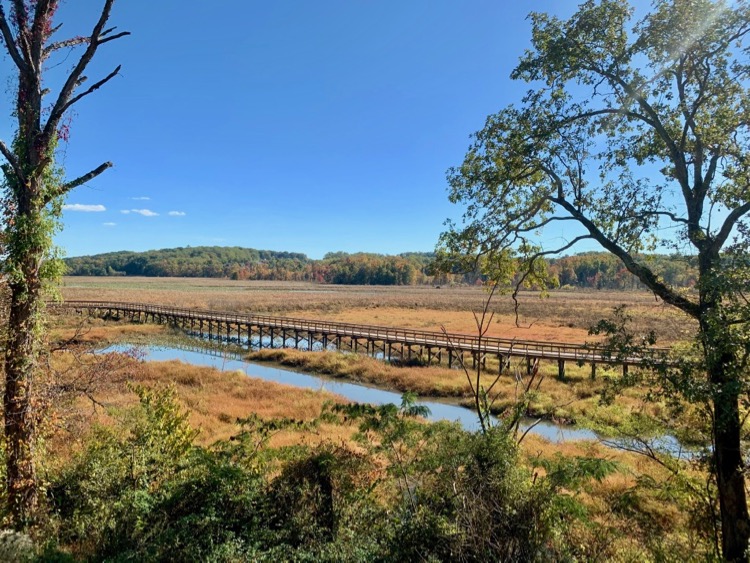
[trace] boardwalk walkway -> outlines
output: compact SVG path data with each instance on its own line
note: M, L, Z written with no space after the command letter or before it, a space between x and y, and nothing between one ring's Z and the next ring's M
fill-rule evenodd
M429 363L443 363L452 367L460 364L468 356L474 367L478 361L485 365L487 357L497 358L501 369L513 358L525 358L528 370L534 361L557 361L560 377L564 377L566 361L591 365L594 374L597 364L621 365L625 371L629 365L639 365L652 362L667 350L654 348L652 357L613 357L605 348L588 345L472 336L464 334L439 332L250 314L240 314L135 303L87 301L68 301L55 307L96 314L109 318L128 318L135 322L152 322L179 327L206 338L235 341L248 346L267 347L289 347L311 349L338 349L364 353L390 360L408 360L419 358Z

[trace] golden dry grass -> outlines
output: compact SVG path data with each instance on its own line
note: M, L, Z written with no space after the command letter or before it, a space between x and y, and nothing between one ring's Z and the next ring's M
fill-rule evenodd
M432 330L445 326L448 331L474 333L472 309L479 309L486 294L476 288L335 288L298 284L232 282L225 280L91 279L67 278L66 298L137 301L180 306L265 313ZM75 450L92 422L114 425L124 411L137 403L137 396L127 387L127 382L154 387L173 386L194 427L202 429L197 441L204 445L228 438L239 431L234 420L255 413L266 419L284 417L309 420L317 416L326 400L345 400L325 393L295 388L231 373L175 362L132 362L126 379L113 374L110 382L104 382L95 397L107 407L78 423L76 435L61 431L54 436L51 445L61 463ZM684 545L691 526L690 515L677 500L660 496L659 489L675 480L664 468L643 456L617 451L596 442L551 442L530 433L522 443L522 460L542 476L539 459L594 457L617 462L619 470L599 481L591 480L578 490L563 491L585 506L589 520L600 524L599 529L582 526L573 532L582 544L601 546L603 558L635 562L651 555L644 547L648 528L658 529L658 540ZM558 292L545 301L525 294L526 328L516 328L506 301L495 303L498 314L489 334L508 337L579 342L587 339L585 327L625 300L640 328L661 327L676 340L685 338L690 325L645 294L585 292L573 294ZM369 357L332 352L307 352L287 349L250 353L251 360L275 362L290 367L418 394L459 397L470 403L468 384L464 372L440 367L395 367ZM628 390L610 407L599 405L597 393L608 370L600 366L597 381L591 381L589 367L567 366L567 382L556 381L556 365L542 363L543 383L531 402L530 413L563 421L595 419L617 425L635 411L655 412L661 405L643 402L643 391ZM57 318L53 337L60 339L74 337L83 344L105 344L124 340L148 342L170 333L165 327L112 322L71 316ZM273 436L271 447L332 442L358 448L351 438L357 429L351 424L324 424L310 431L284 431ZM504 374L497 386L499 409L514 403L517 391L516 378ZM616 508L624 498L638 506L623 511ZM683 471L705 481L705 475L691 467ZM91 406L80 398L74 406L81 412ZM490 372L482 377L486 388L494 378Z
M51 440L51 450L68 455L76 449L71 447L76 438L84 437L93 422L112 426L125 410L136 405L138 400L130 385L140 385L156 388L171 386L175 389L178 399L188 412L191 425L201 430L197 441L204 446L228 438L238 432L237 420L255 413L263 419L288 418L309 422L319 415L325 402L347 402L344 398L325 391L307 390L254 378L238 372L222 372L213 368L189 365L178 361L156 362L144 362L123 356L117 364L118 370L103 370L92 395L98 404L94 405L88 398L79 397L72 405L67 406L63 415L70 424L68 429L58 431ZM349 428L325 424L313 432L282 431L273 437L272 445L276 446L302 442L313 443L325 440L348 440L353 430ZM72 354L59 354L55 359L57 369L62 371L74 365L81 367L82 361L91 366L94 357L74 358Z
M403 392L411 391L421 395L447 397L454 396L458 397L466 395L468 387L465 375L461 372L441 367L422 367L418 368L396 367L374 358L349 353L333 352L309 352L290 349L265 349L249 353L247 358L252 361L273 362L283 366L299 369L303 371L332 376L375 385Z
M247 377L244 373L220 372L212 368L193 366L176 361L144 363L130 360L125 367L126 380L113 373L110 382L105 382L95 396L105 407L78 427L78 437L84 437L91 422L114 424L123 411L137 403L137 397L128 387L128 382L151 387L173 386L180 401L187 410L191 424L202 430L197 440L204 445L228 438L237 432L236 419L255 413L266 419L284 417L307 420L317 417L326 400L344 401L325 392L305 390ZM591 520L605 524L612 534L606 538L587 537L585 528L581 530L581 541L599 541L609 546L609 553L628 553L636 559L643 551L636 524L629 516L612 512L612 506L625 495L632 495L643 476L657 485L670 479L669 473L653 462L641 456L614 450L596 442L573 442L553 443L529 433L522 444L523 459L541 475L545 472L537 465L539 459L551 459L558 454L570 458L582 456L601 458L616 462L620 469L600 482L591 481L583 489L567 492L585 506ZM466 388L465 375L459 371L432 367L397 368L368 357L328 352L303 352L292 350L265 350L251 356L321 372L402 389L418 388L431 394L440 389L451 394ZM324 424L311 431L283 431L272 437L271 446L333 442L357 448L351 439L356 429L351 425ZM640 491L638 495L638 515L646 514L653 523L678 535L687 528L689 515L682 513L676 503L660 501L655 493ZM541 396L558 405L569 399L593 408L590 381L582 374L572 374L569 383L561 383L548 376L543 384ZM89 342L112 342L124 336L153 336L155 327L108 323L91 318L91 328L84 339ZM70 434L61 431L52 440L52 450L64 452L63 459L76 449ZM515 392L515 382L505 375L500 385L509 397ZM88 405L80 399L75 406L82 410ZM58 327L59 336L74 329Z
M466 373L460 369L450 369L444 366L418 366L400 367L363 355L330 351L310 352L291 349L264 349L247 354L250 361L267 362L306 372L350 380L401 392L413 392L424 397L453 397L465 406L473 408L473 395ZM566 381L557 380L557 364L543 362L540 367L541 384L535 392L530 402L528 414L565 423L584 423L592 421L615 426L625 421L632 412L645 412L659 415L661 404L643 401L643 391L629 390L620 396L615 404L607 406L600 405L598 393L602 388L608 375L619 368L599 367L597 380L591 380L589 366L579 367L572 363L566 367ZM146 344L175 336L167 327L146 324L137 325L71 315L58 318L54 334L59 340L74 337L80 343L104 345L123 341ZM496 381L497 366L490 363L481 377L481 384L486 390L492 386L493 410L500 412L514 404L522 390L523 381L519 383L516 376L525 374L525 365L516 360L509 371ZM467 363L473 383L475 375Z
M450 331L476 333L471 311L481 311L488 294L481 287L379 286L340 286L295 282L264 282L193 278L65 277L62 290L66 300L82 299L139 302L226 311L293 316L421 329L437 330L444 325ZM536 292L523 292L520 297L520 326L516 327L512 300L507 296L495 296L491 309L498 315L490 330L491 336L573 342L587 340L586 331L600 319L610 315L614 307L625 303L635 320L634 328L640 331L655 330L663 343L686 339L695 329L688 319L647 292L582 291L555 291L543 300Z
M473 394L466 373L462 370L435 366L413 367L397 367L366 356L331 351L309 352L290 349L264 349L248 354L247 358L252 361L269 362L307 372L343 378L402 392L413 392L424 397L457 397L461 405L474 408ZM622 424L633 413L659 414L663 407L658 403L644 401L644 392L637 390L630 390L622 395L614 405L600 405L598 392L606 385L604 379L590 380L588 368L570 367L565 381L556 380L556 366L543 363L535 383L527 414L564 423L583 423L592 422L614 426ZM482 372L480 384L484 389L491 389L492 409L499 413L515 405L528 379L524 374L524 366L512 365L510 374L497 375L489 372ZM608 371L600 366L599 374L605 376ZM467 365L473 384L475 375ZM542 382L537 389L536 382Z
M120 342L137 340L146 342L152 338L165 334L168 330L166 326L153 324L132 324L106 321L98 317L80 316L73 314L64 314L52 318L50 338L54 341L71 340L76 344L93 344L102 345Z

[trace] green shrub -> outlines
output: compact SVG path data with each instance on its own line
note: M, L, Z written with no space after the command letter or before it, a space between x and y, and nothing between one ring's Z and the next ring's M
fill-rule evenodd
M85 554L113 554L149 533L150 514L157 503L159 489L186 468L193 453L192 443L197 433L188 424L186 414L181 411L172 389L154 391L143 388L134 388L140 399L139 407L133 410L118 429L100 427L96 428L86 450L65 469L50 489L50 501L60 525L60 540L64 543L74 544Z
M490 429L486 434L465 432L456 424L439 423L425 424L409 415L424 414L416 411L410 397L405 397L400 409L389 407L345 406L336 408L347 418L359 421L360 439L370 450L373 456L386 459L390 480L381 487L393 489L390 520L379 529L384 558L388 560L483 560L526 561L553 558L561 548L556 527L561 521L556 510L556 491L544 480L534 480L529 470L520 461L517 445L511 435L500 427Z

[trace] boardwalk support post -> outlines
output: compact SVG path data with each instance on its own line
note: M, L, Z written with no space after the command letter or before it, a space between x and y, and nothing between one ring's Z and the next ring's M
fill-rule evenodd
M310 351L318 341L325 350L332 344L339 350L346 349L391 361L397 358L404 360L418 359L429 364L443 365L443 353L447 352L447 365L451 368L466 366L466 354L471 354L472 367L487 369L487 355L499 360L498 373L502 374L511 368L511 356L525 358L527 375L537 372L539 361L558 361L558 379L566 380L565 361L576 361L580 367L591 362L591 378L596 379L597 364L622 365L623 376L627 376L630 365L642 365L647 359L630 357L623 360L607 356L603 350L580 345L527 341L522 342L494 337L480 338L463 335L339 323L254 315L245 315L185 309L146 304L83 301L75 301L53 306L110 319L129 319L134 322L159 323L183 328L202 338L233 341L235 329L238 341L250 347L263 346L265 340L273 349L277 337L281 337L282 347L287 347L287 340L294 337L294 347L300 349L303 342ZM246 342L243 332L247 330ZM252 331L256 330L257 341Z

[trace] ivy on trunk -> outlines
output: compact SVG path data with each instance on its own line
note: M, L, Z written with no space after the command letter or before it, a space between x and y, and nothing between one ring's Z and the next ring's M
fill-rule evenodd
M6 161L3 165L2 227L3 273L9 287L8 335L4 345L5 390L4 395L4 425L7 454L7 491L8 507L17 527L23 527L33 518L38 502L38 490L35 466L35 427L45 413L44 404L35 397L35 377L39 372L40 357L43 352L44 318L44 301L48 290L62 271L52 241L61 211L63 197L73 189L96 177L113 164L107 162L72 180L65 180L62 171L54 165L57 145L68 140L69 128L67 117L73 106L118 75L119 66L103 78L89 84L85 72L101 45L129 34L106 26L115 0L105 0L91 34L64 39L56 39L62 26L54 24L59 0L0 0L0 39L17 72L15 102L12 112L17 121L15 136L9 145L0 139L0 152ZM54 93L44 85L44 71L51 58L71 50L82 51L77 62Z

